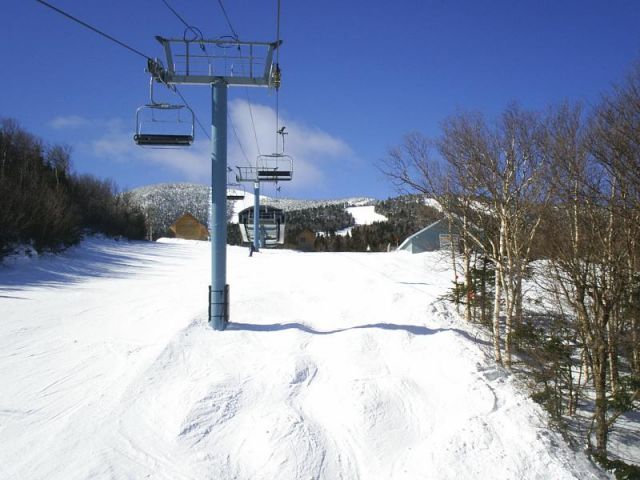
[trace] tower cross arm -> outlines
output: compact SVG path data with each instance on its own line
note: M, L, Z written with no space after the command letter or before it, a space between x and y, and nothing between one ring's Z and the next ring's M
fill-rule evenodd
M169 38L155 36L156 40L163 46L166 58L166 68L153 67L150 71L155 77L168 84L211 84L223 81L229 86L256 86L265 87L280 86L276 80L280 71L273 64L274 51L282 45L282 40L270 42L247 41L231 38L206 39L202 38L189 39Z

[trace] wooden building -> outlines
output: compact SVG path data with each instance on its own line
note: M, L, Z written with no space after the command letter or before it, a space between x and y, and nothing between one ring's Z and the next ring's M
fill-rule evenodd
M296 236L296 245L298 250L305 251L313 251L316 237L316 233L309 229L304 229Z
M170 230L176 238L195 240L208 240L209 236L209 233L206 226L199 222L194 216L189 213L185 213L173 224L170 226Z

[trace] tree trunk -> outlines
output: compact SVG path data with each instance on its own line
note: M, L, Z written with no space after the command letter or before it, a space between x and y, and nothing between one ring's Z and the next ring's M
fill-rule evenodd
M500 343L501 336L500 329L500 314L501 292L501 287L500 289L501 282L500 278L501 274L501 263L497 262L495 266L495 290L494 301L493 324L493 332L494 354L496 362L502 364L501 348Z
M503 264L504 258L503 253L505 249L505 228L504 219L502 218L500 222L499 239L499 243L497 251L495 254L496 261L495 268L495 286L494 305L493 322L494 352L496 363L502 364L500 322L501 301L502 293L501 287L504 277Z
M482 325L486 325L487 319L487 287L486 283L487 269L487 259L484 255L482 258L482 273L480 289L481 291L481 303L480 307L481 309L481 313L480 320Z
M464 269L465 283L466 297L465 318L466 322L470 323L472 319L472 307L473 295L474 295L472 283L471 264L471 253L465 242L464 253Z
M460 314L460 293L458 281L458 277L456 255L453 239L453 236L451 220L449 218L448 225L448 230L450 241L451 258L454 275L454 299L457 313Z
M515 302L515 320L517 326L521 326L523 322L523 303L522 280L523 272L519 271L516 281Z
M607 406L606 389L606 369L607 361L606 348L604 339L600 339L592 354L592 369L594 382L595 396L595 409L594 413L596 440L596 454L602 458L606 458L607 452L608 427L606 419Z
M506 302L505 323L505 366L510 370L512 363L513 330L513 306L514 308L513 299L513 289L509 281L505 286L504 284Z
M579 393L581 385L582 373L582 363L579 367L578 373L578 377L575 383L573 381L573 376L572 367L570 363L569 368L570 382L571 390L570 388L569 398L568 413L570 416L574 416L576 412L579 397Z
M570 363L567 368L567 373L568 379L567 386L568 384L567 403L567 413L572 416L575 408L574 403L574 389L573 376L572 367Z
M618 323L617 314L614 314L607 325L608 329L608 335L607 339L608 345L609 374L610 380L611 390L614 395L618 394L619 382L618 357Z
M507 254L507 239L510 233L509 230L501 225L501 234L504 240L501 238L500 247L501 245L501 259L507 258L507 269L501 268L501 277L502 285L506 302L505 309L505 341L504 352L505 350L504 360L505 366L510 369L512 362L513 330L513 325L512 321L513 317L514 301L514 286L513 277L514 271L513 258ZM507 224L503 219L502 224Z
M634 276L634 272L636 271L634 255L636 245L634 239L632 239L628 264L629 279L628 280L629 289L628 300L628 309L630 317L629 325L631 336L632 345L631 349L630 360L632 372L636 375L640 375L640 306L638 303L639 296L636 287L636 282Z
M636 375L640 375L640 318L638 312L634 312L634 316L632 322L632 343L633 341L632 364L633 370Z

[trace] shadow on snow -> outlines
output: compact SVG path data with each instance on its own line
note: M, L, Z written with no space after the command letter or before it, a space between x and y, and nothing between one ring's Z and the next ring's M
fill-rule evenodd
M11 265L0 265L0 298L23 298L5 294L12 292L19 292L27 287L40 286L57 288L79 283L90 278L123 278L146 271L158 259L165 259L169 256L167 250L176 250L179 246L171 244L136 242L94 241L90 240L80 246L72 248L58 255L46 255L20 263ZM175 256L179 257L178 251Z
M329 335L353 330L364 329L378 329L392 331L404 331L413 335L421 336L447 332L452 332L476 343L489 344L486 341L476 338L464 330L452 328L436 328L434 329L422 326L386 323L367 324L340 329L328 330L324 331L315 329L301 323L267 324L261 325L257 324L237 323L232 322L227 325L227 330L232 330L262 332L275 332L287 330L299 330L309 334L320 335Z

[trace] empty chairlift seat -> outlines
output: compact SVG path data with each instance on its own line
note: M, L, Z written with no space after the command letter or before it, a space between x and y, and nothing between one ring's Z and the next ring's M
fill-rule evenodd
M194 130L195 116L192 110L184 105L178 105L159 103L152 103L139 107L136 113L136 132L133 139L139 146L156 147L183 147L190 146L194 140Z
M259 155L257 159L256 170L257 168L257 180L262 181L269 181L273 182L284 181L288 181L292 180L293 161L290 156L282 154L272 154L270 155Z
M244 186L239 183L227 183L227 191L226 196L227 200L243 200L245 197L245 191Z
M175 135L161 134L137 134L133 137L136 143L141 146L173 147L186 146L190 146L193 142L193 136L189 135L181 135L173 134Z

